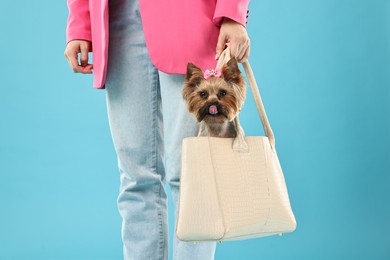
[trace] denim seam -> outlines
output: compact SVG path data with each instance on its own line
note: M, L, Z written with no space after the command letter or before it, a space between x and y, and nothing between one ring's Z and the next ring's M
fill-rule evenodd
M152 75L153 88L152 95L152 99L153 113L154 115L152 121L154 133L153 144L154 149L154 153L152 157L153 165L154 169L157 174L158 168L158 155L157 157L158 150L157 145L158 131L157 127L158 107L157 96L158 98L157 90L158 86L157 85L156 71L152 71L153 65L148 66L149 75ZM157 209L157 213L159 222L160 234L159 244L160 254L163 260L165 258L164 254L165 250L165 240L162 216L161 209ZM158 183L154 191L156 194L156 201L158 205L162 205L161 192L161 184Z
M164 164L159 166L159 159L158 161L159 156L158 154L159 152L158 147L161 143L159 132L160 130L160 125L157 124L160 122L156 122L155 132L156 136L156 170L159 174L161 178L161 181L159 187L159 194L158 199L160 200L160 204L163 205L162 196L163 196L164 188L164 183L163 168L162 170ZM160 107L160 103L158 102L162 102L161 97L161 87L159 79L159 75L157 70L156 68L155 73L155 83L157 87L155 89L156 99L155 97L156 103L156 117L154 117L158 120L158 116L161 115ZM167 233L166 235L163 223L163 217L167 217L166 216L162 214L162 210L159 211L160 223L161 236L162 246L161 244L162 259L166 260L167 256L165 254L165 249L167 245L166 243L168 242L165 238L167 237ZM157 84L156 82L157 80L158 82Z

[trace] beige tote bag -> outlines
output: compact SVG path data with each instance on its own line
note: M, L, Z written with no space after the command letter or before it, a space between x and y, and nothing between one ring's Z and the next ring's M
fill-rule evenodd
M252 70L247 61L243 65L253 93L266 136L244 136L243 131L238 131L238 136L234 138L200 137L190 137L183 140L182 151L180 195L176 232L178 239L185 241L217 241L252 238L295 231L296 221L291 208L288 194L282 170L276 153L274 136L266 114ZM224 63L230 59L229 49L225 49L217 67L221 68Z

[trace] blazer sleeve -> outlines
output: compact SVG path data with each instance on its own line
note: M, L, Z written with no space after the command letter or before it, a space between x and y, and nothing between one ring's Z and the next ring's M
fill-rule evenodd
M239 23L245 27L246 27L246 21L249 2L251 0L217 0L216 7L214 14L213 21L218 27L221 23L224 16L231 19Z
M67 43L72 40L85 40L92 41L91 28L91 23L89 7L89 0L67 0L69 12L68 21L67 19L66 39Z

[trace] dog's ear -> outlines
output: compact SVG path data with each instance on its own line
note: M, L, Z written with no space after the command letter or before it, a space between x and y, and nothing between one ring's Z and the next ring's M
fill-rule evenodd
M195 90L196 86L198 86L201 82L204 79L202 70L193 64L192 63L188 63L187 67L187 71L185 79L185 83L182 94L184 99L187 99L189 95L190 94Z
M191 88L194 88L199 85L204 78L202 70L193 64L192 63L188 63L187 67L186 80L186 85Z
M235 57L233 57L223 66L222 71L223 78L228 82L230 82L236 84L242 84L243 78L239 69L237 61Z
M202 70L193 64L192 63L188 63L187 65L186 80L187 81L189 81L193 79L199 78L203 78L203 75Z

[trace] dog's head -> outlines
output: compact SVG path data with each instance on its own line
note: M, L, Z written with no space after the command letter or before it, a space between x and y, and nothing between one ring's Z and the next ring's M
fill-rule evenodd
M220 71L207 71L205 74L202 70L191 63L187 65L186 79L182 94L184 99L188 105L189 112L191 112L199 122L204 120L207 124L220 124L225 122L226 120L231 121L237 116L245 100L246 90L245 81L238 67L237 60L233 57L223 67Z

